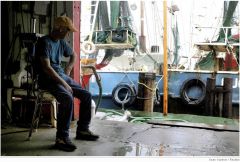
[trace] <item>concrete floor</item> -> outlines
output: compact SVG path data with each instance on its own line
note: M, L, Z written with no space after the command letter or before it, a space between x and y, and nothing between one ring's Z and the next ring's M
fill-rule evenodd
M1 155L4 156L232 156L239 157L239 132L217 131L202 129L154 125L148 124L135 124L126 122L122 122L105 120L93 119L90 129L100 135L100 139L95 142L75 140L76 126L74 123L71 129L71 138L78 148L73 152L66 152L54 149L54 146L56 129L52 128L40 127L37 132L33 134L31 141L26 141L28 134L27 129L10 126L1 129Z

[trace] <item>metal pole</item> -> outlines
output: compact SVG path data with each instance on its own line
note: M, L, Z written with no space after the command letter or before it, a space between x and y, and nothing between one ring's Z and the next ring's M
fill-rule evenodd
M141 36L145 35L144 34L144 1L141 1L141 14L140 12L141 18Z
M140 48L142 52L146 52L146 38L144 34L144 6L145 2L142 0L140 4L141 4L141 14L140 12L141 20L140 18L141 22L141 35L139 36Z
M33 17L31 20L32 22L31 26L33 27L30 29L32 33L36 33L36 18Z
M163 87L163 94L164 92L163 99L163 115L166 116L168 112L168 61L167 44L167 0L164 0L163 3L163 8L164 22L164 26L163 43L164 57L163 74L163 80L164 78Z

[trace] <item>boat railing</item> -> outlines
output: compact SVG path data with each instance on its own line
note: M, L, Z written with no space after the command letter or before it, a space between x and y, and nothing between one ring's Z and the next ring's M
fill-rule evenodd
M214 51L221 52L228 52L230 50L234 52L236 51L236 47L239 47L240 45L239 40L238 42L236 41L229 40L228 34L230 29L239 29L239 27L194 27L197 29L217 29L221 30L222 28L224 35L224 39L223 41L209 40L206 42L198 42L194 43L200 50L209 51L216 50Z

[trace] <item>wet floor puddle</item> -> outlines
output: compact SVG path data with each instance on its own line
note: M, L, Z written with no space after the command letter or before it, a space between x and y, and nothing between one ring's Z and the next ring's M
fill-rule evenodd
M129 143L125 146L121 147L118 151L113 154L116 156L162 156L164 155L164 151L166 146L165 146L162 144L161 144L158 146L151 146L145 145L138 143Z

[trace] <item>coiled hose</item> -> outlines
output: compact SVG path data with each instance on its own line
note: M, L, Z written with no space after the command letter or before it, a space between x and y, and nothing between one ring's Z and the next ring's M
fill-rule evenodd
M88 68L92 69L93 72L97 82L99 89L99 94L96 106L96 108L95 112L97 112L97 110L100 104L102 97L102 87L101 80L98 74L97 75L96 68L94 66L90 65L82 65L82 68Z
M156 119L156 120L171 121L177 121L184 122L188 122L187 120L179 119L174 119L163 117L135 117L131 115L132 116L130 116L128 121L132 123L140 122L149 121L147 120L152 120ZM114 110L104 110L108 113L107 114L106 116L117 115L122 116L125 114L116 111Z

